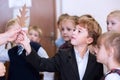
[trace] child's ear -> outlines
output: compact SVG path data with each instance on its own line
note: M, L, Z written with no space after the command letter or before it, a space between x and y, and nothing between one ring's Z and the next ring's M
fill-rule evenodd
M89 37L88 36L87 43L89 44L93 42L93 38Z

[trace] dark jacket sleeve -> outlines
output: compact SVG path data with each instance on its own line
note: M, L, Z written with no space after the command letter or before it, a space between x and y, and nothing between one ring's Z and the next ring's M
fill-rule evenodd
M37 53L33 48L31 52L29 55L26 56L27 63L28 62L36 69L38 70L36 71L42 71L55 72L59 70L59 56L57 55L53 56L55 57L49 58L43 58L39 56L38 55Z

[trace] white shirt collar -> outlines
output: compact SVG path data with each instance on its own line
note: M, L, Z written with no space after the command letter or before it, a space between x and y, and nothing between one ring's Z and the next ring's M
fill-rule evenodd
M77 63L79 75L80 76L80 80L82 80L84 76L86 69L88 61L89 53L89 49L87 50L82 59L79 52L78 54L78 51L75 49L74 49Z

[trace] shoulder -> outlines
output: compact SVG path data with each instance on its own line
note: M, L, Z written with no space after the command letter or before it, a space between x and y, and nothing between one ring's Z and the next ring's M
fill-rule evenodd
M33 42L30 42L31 47L32 46L36 46L41 47L41 45L39 43L35 42L31 41Z
M18 50L18 46L15 46L11 48L7 51L11 51Z
M39 43L35 42L30 42L31 47L36 51L38 51L41 46Z
M59 49L56 55L61 56L62 58L65 57L63 58L68 57L73 57L74 51L74 49L72 48L69 48L65 49Z
M120 75L119 75L116 73L112 73L108 75L105 77L105 80L120 80Z
M96 56L93 54L89 53L89 57L88 60L90 63L94 63L95 65L100 67L103 68L103 64L102 64L98 62L97 61Z
M61 49L58 50L58 52L63 53L68 53L74 51L72 47L71 48Z

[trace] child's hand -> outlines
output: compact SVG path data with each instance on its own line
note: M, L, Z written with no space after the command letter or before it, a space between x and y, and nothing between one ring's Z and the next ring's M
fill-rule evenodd
M23 45L23 46L25 49L28 55L31 51L30 41L29 38L28 39L27 35L25 31L21 31L19 35L18 36L17 41L16 39L17 42L15 43L18 43L22 45Z
M6 71L4 64L1 62L0 63L0 76L4 76Z

